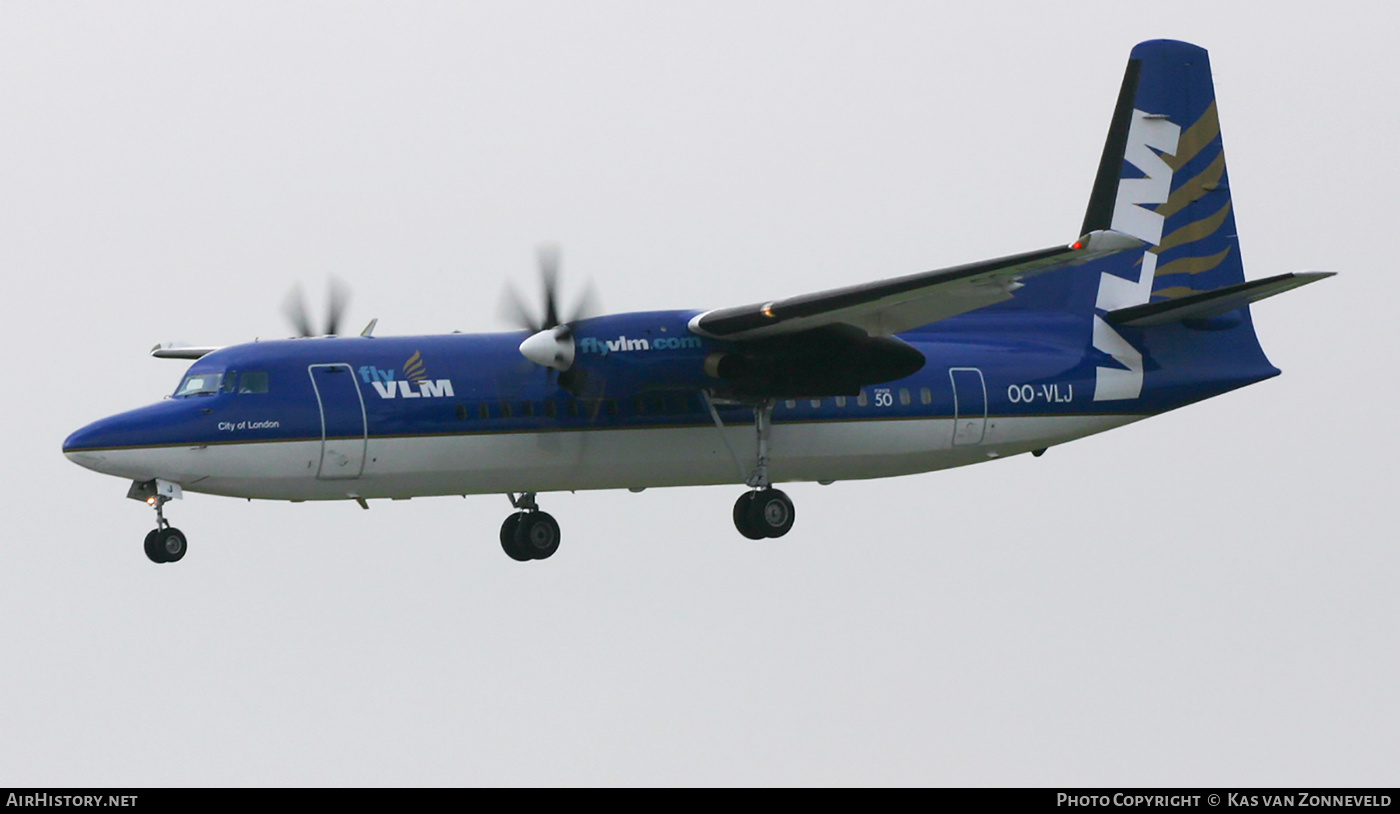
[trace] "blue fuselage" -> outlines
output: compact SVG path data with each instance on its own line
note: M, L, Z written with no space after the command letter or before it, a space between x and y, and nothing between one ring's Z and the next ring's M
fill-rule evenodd
M560 387L555 372L533 364L517 351L524 333L460 334L382 338L334 337L260 342L224 348L194 362L175 397L91 423L66 439L63 451L78 464L135 480L165 478L193 491L267 498L316 499L739 482L752 445L752 408L719 400L713 415L706 393L719 383L706 376L705 359L732 347L685 330L693 310L613 315L580 323L576 330L577 366L590 372L593 391L578 399ZM1277 373L1261 356L1247 369L1224 361L1216 371L1157 364L1138 400L1095 402L1096 372L1107 358L1091 348L1091 320L1071 314L988 309L901 336L927 360L916 374L838 397L780 399L774 407L774 480L838 480L943 468L1038 449L1195 401ZM1201 356L1190 344L1218 340L1214 333L1175 326L1141 337L1150 357Z

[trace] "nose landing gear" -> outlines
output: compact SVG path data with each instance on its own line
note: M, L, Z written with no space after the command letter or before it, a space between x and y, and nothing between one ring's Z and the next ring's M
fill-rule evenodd
M506 518L500 530L500 539L504 552L516 561L542 560L552 556L558 548L560 541L560 527L551 515L539 509L533 492L526 492L517 497L513 494L508 495L513 506L519 510Z
M187 540L181 531L169 525L163 514L163 506L170 498L164 495L157 494L148 501L155 509L157 516L157 528L147 534L144 543L145 554L152 562L159 563L176 562L183 558L187 550Z

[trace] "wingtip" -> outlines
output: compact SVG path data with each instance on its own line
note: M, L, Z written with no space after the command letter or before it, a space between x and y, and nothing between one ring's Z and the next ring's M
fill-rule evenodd
M196 360L208 354L220 349L220 347L205 347L177 346L171 343L161 343L154 346L150 351L150 355L155 358L170 359Z

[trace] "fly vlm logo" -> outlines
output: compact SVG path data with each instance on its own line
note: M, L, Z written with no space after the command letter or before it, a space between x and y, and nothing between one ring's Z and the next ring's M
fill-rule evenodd
M416 351L402 366L402 378L396 378L394 370L377 368L372 366L361 366L358 371L364 382L372 384L380 397L385 399L402 398L415 398L454 397L455 393L450 379L428 379L420 351Z

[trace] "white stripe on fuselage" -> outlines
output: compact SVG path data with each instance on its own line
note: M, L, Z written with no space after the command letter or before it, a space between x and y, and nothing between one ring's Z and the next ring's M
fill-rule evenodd
M316 478L322 448L319 440L147 448L68 453L73 462L101 472L142 481L158 477L182 485L187 491L253 498L300 500L429 496L740 483L754 465L755 435L751 424L728 425L728 443L739 457L738 467L715 426L518 433L496 433L369 439L362 477L329 481ZM1077 416L989 417L983 444L953 447L954 422L949 418L775 423L771 440L771 474L774 482L865 479L917 473L966 465L1057 444L1131 423L1146 416L1082 415Z

